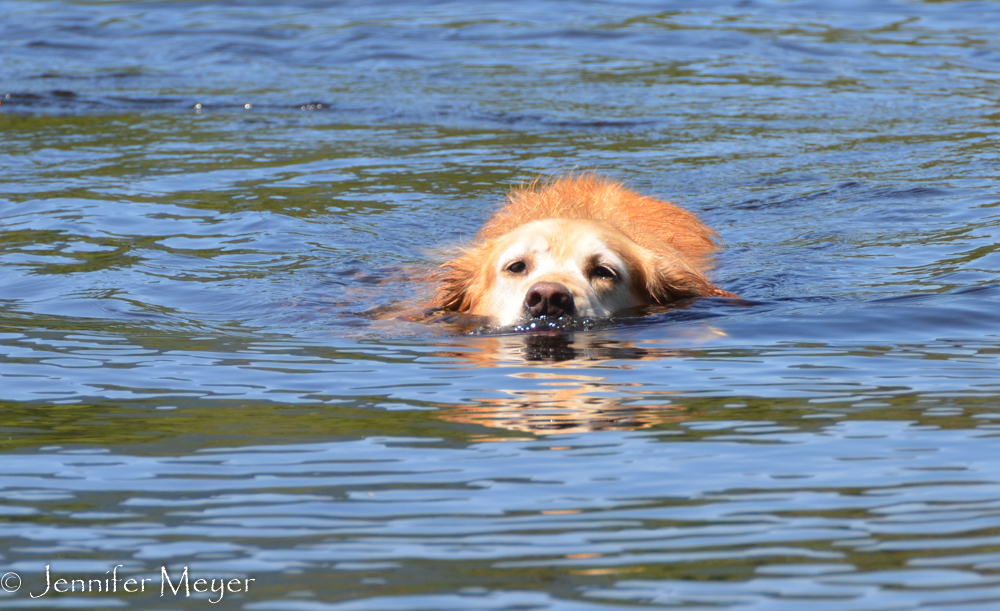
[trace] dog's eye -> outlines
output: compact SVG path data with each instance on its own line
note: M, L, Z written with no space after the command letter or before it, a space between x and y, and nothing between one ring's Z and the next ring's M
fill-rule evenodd
M617 273L611 268L607 266L603 265L599 265L592 270L591 274L593 277L605 279L613 279L617 278Z
M505 271L515 274L520 274L526 272L526 264L522 261L516 261L506 266Z

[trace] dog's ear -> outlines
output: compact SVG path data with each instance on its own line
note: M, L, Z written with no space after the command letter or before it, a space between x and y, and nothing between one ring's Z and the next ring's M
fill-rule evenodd
M474 300L472 286L476 279L476 273L477 267L474 253L467 252L441 265L431 276L432 281L436 283L437 287L431 306L457 312L467 312L473 308Z
M680 299L707 296L737 298L735 294L725 291L711 284L705 276L679 256L673 257L662 256L651 259L645 268L646 288L653 302L660 304L668 304Z

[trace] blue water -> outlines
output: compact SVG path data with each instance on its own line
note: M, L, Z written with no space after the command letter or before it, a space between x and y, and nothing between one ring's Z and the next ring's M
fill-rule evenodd
M631 608L821 611L911 609L1000 609L1000 147L1000 5L992 2L516 2L477 4L445 2L61 2L6 0L0 11L0 608L222 608L264 610L597 610ZM429 289L414 279L475 233L513 184L576 170L592 170L695 211L725 239L712 279L744 301L710 299L567 333L476 333L452 320L418 323L378 315L420 303ZM145 591L45 591L46 579L105 580L117 565L119 578L148 579ZM186 566L191 579L241 580L241 591L160 593L163 570L175 583Z

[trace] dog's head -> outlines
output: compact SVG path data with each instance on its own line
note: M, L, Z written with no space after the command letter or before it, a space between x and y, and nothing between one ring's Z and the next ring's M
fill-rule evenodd
M471 248L442 266L437 274L438 288L434 303L437 307L491 318L496 324L504 326L525 322L534 318L557 318L563 316L578 318L606 317L628 309L654 304L666 304L682 298L713 295L732 296L710 284L706 278L673 247L663 242L654 249L639 244L613 225L601 220L553 218L529 222Z

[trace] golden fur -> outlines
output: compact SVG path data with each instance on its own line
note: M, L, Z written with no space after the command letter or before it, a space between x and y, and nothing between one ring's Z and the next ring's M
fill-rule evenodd
M710 283L704 272L716 247L716 234L691 213L672 204L635 193L615 182L587 174L561 178L546 184L536 182L510 192L507 204L487 221L470 245L440 267L434 277L438 286L431 306L490 318L499 325L515 324L539 315L565 314L583 317L609 316L621 310L701 296L736 297ZM533 309L528 305L543 300Z

